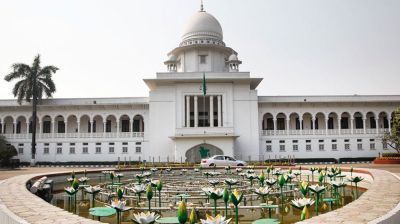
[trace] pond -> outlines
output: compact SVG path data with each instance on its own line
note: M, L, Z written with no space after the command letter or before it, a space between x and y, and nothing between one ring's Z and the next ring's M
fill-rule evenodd
M66 180L72 175L50 177L54 180L54 192L51 204L86 218L93 219L99 219L89 214L89 208L94 207L107 207L117 196L115 192L119 188L124 191L123 199L131 210L121 213L120 223L131 223L135 213L148 211L149 204L145 192L138 194L134 192L135 187L145 189L153 182L153 197L150 202L150 210L163 217L176 217L179 200L184 200L187 204L187 211L189 216L192 207L196 208L197 218L205 219L206 214L214 215L214 201L206 194L207 189L214 186L222 191L226 188L231 191L236 189L243 193L243 199L239 205L239 223L252 223L256 220L267 218L277 219L281 223L294 223L301 220L302 209L292 206L292 200L304 197L299 189L301 182L308 181L310 186L313 180L318 183L318 173L314 173L314 179L309 171L295 171L295 175L284 170L276 169L269 173L265 170L248 168L227 170L222 169L212 170L184 169L171 169L160 168L151 170L147 167L146 170L127 171L121 172L114 171L113 176L120 172L123 176L119 180L116 176L111 181L109 172L85 174L90 179L86 183L82 183L76 195L76 202L75 196L69 196L63 189L71 184ZM353 183L348 181L349 175L329 175L324 175L320 183L325 189L319 196L318 214L322 214L340 208L358 198L366 189L355 188ZM226 213L224 200L221 198L216 201L217 213L232 219L231 223L235 223L235 212L232 202L228 202ZM88 185L99 185L102 190L94 196L96 200L92 201L92 195L85 191L83 184ZM117 223L117 215L102 217L100 221L108 223ZM262 186L269 191L267 195L261 196L255 191ZM308 209L311 218L316 215L315 201ZM163 185L160 197L155 185L157 180L161 180ZM316 195L309 188L306 197L316 200ZM285 183L282 187L282 194L279 184L280 176L285 177ZM346 186L335 188L332 181L336 183L345 182ZM259 177L262 171L265 179L261 184ZM82 178L84 174L76 174L77 179ZM272 209L267 209L268 205L274 205ZM276 184L268 185L275 180ZM237 183L230 186L233 181Z

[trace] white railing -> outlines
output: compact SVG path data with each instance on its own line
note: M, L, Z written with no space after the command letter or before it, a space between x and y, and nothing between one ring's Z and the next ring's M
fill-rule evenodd
M48 139L73 138L143 138L144 136L144 132L108 132L104 133L102 132L100 133L43 133L37 134L37 139ZM2 134L8 139L30 139L32 138L32 134Z
M364 129L353 129L353 133L356 134L364 134Z
M350 129L341 129L339 133L339 129L319 129L311 130L313 129L301 130L263 130L260 132L261 136L285 135L338 135L345 135L358 134L356 135L363 134L382 134L389 131L388 129L378 129L373 128L369 129L365 129L365 133L363 129L353 129L353 131Z

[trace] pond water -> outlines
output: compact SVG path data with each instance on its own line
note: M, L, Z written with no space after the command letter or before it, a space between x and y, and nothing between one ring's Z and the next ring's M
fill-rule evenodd
M302 197L298 189L300 179L299 175L283 187L283 200L281 200L280 190L277 184L272 186L273 191L263 199L254 193L254 189L259 188L259 181L255 179L252 186L246 177L238 175L234 170L228 173L224 170L217 170L217 175L208 178L201 172L196 172L190 169L186 171L176 170L169 172L154 171L148 178L143 178L142 182L161 179L163 183L163 188L161 192L161 207L159 207L159 196L153 187L153 197L151 201L151 210L164 217L176 216L177 204L181 199L177 194L188 194L181 198L186 201L189 207L196 207L197 217L205 220L205 213L213 215L214 201L208 199L202 188L211 187L210 180L215 180L221 182L215 187L224 189L225 187L230 188L223 182L227 178L232 178L238 180L238 184L232 186L232 190L237 189L244 193L244 198L239 207L239 222L244 224L251 223L257 219L268 218L278 219L280 223L294 223L300 220L301 210L291 206L291 200ZM65 180L71 176L67 175L49 178L54 180L54 187L55 191L51 204L86 218L98 220L89 214L89 210L92 206L92 195L84 192L83 188L76 194L76 207L74 197L70 198L63 188L71 185ZM325 179L326 191L321 194L319 205L319 215L340 208L358 198L365 190L360 188L356 189L347 182L347 186L339 189L338 195L335 196L328 177ZM137 195L125 187L132 187L139 182L135 174L141 174L141 171L131 171L127 172L120 172L124 175L121 179L125 193L126 206L133 207L133 209L122 213L121 223L132 223L133 213L148 210L148 203L145 192L141 194L140 201ZM85 184L92 185L100 185L103 190L95 196L94 207L106 207L115 197L116 188L110 187L111 181L109 174L91 173L86 176L91 179ZM234 209L229 206L225 215L225 207L223 199L217 199L218 213L232 219L231 223L234 223L235 216ZM117 223L116 214L109 217L102 217L100 221L108 223ZM262 202L277 205L276 209L269 209L259 207ZM311 217L316 216L315 203L309 209ZM303 180L311 179L306 171L301 174ZM308 198L315 199L315 195L309 192ZM339 199L329 203L329 198ZM262 170L254 170L257 176ZM118 178L114 178L113 183L119 182ZM75 178L81 178L82 174L77 174ZM270 178L277 178L270 174ZM188 208L188 215L192 209Z

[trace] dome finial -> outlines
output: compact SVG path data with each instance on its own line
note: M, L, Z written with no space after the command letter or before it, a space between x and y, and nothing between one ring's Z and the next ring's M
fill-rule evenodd
M204 12L204 9L203 0L201 0L200 12Z

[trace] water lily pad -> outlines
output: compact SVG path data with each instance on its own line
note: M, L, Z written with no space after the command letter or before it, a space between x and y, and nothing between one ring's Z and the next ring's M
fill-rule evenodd
M162 217L164 218L160 218L156 220L156 223L165 224L179 224L179 221L177 217Z
M89 209L89 213L94 216L101 217L106 217L111 216L115 214L116 214L116 210L114 208L104 207L96 207Z
M251 223L254 224L279 224L280 222L276 219L270 219L266 218L268 219L260 219L253 222Z

